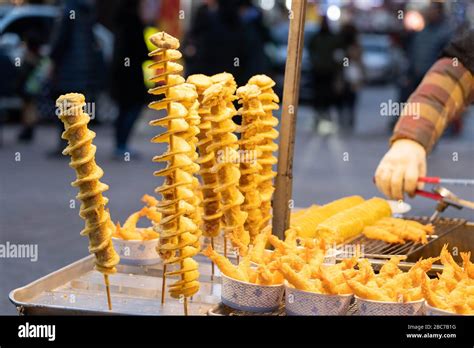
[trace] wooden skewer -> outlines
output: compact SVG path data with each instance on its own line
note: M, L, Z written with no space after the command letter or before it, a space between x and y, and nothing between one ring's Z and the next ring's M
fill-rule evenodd
M163 267L162 284L161 305L162 303L162 306L165 302L166 284L166 280L167 264L164 264Z
M108 308L111 312L112 308L111 296L110 289L109 276L106 274L104 274L104 280L106 288L107 300L108 304Z
M280 238L284 239L284 232L289 228L290 218L289 205L292 194L292 180L293 154L295 138L296 121L298 105L302 55L303 51L305 15L307 0L292 1L291 9L293 16L290 21L288 39L287 57L285 71L284 86L282 102L282 111L280 133L280 142L278 158L278 166L277 175L275 179L275 193L273 201L273 210L275 213L273 217L273 233Z
M211 280L214 280L215 270L215 266L214 262L211 261ZM211 246L213 250L214 248L214 239L215 238L211 237Z
M227 238L224 234L224 256L227 257Z
M184 307L184 315L187 316L188 316L188 300L186 296L184 299L183 305Z

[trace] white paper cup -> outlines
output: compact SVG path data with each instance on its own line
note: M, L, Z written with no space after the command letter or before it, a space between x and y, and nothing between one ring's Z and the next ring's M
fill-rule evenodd
M430 306L425 300L425 315L430 316L453 316L460 315L449 311L444 310L434 307Z
M159 242L159 239L148 240L144 241L132 240L125 240L114 237L112 237L113 244L116 251L120 257L120 264L140 266L138 265L152 265L160 263L161 259L156 250Z
M270 312L279 308L284 292L284 288L283 284L279 285L259 285L241 281L230 278L223 274L222 275L222 282L221 299L224 304L234 309L252 312Z
M357 306L357 314L365 316L365 315L384 316L413 316L424 315L424 300L422 300L404 303L394 302L388 302L378 301L363 299L355 295Z
M349 308L353 296L352 294L344 295L332 295L315 293L296 289L285 284L285 306L286 314L292 316L308 316L341 315L345 315Z

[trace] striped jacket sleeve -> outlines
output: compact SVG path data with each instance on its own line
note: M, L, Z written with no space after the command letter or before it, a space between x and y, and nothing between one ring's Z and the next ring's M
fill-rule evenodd
M439 60L433 65L426 75L421 83L408 100L401 113L393 134L391 138L391 143L399 139L411 139L420 143L429 152L440 137L449 122L459 116L466 107L474 101L474 77L471 71L465 68L463 64L455 58L450 58L446 57Z

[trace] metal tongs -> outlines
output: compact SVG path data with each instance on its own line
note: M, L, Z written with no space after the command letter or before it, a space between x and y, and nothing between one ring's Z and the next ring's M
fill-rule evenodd
M415 193L417 195L434 200L438 202L436 209L432 216L430 217L429 221L432 222L436 221L441 213L445 211L447 207L452 206L458 209L467 208L474 210L474 202L462 199L444 187L440 186L436 186L432 188L432 192L421 190L416 190Z

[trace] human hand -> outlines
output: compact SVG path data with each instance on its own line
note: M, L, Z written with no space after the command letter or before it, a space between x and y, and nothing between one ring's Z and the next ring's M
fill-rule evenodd
M377 187L383 194L389 198L399 200L403 199L405 191L413 198L416 188L422 189L423 184L418 182L418 178L426 175L426 150L422 145L415 141L408 139L399 139L393 143L389 151L384 156L378 166L375 173L375 182Z

